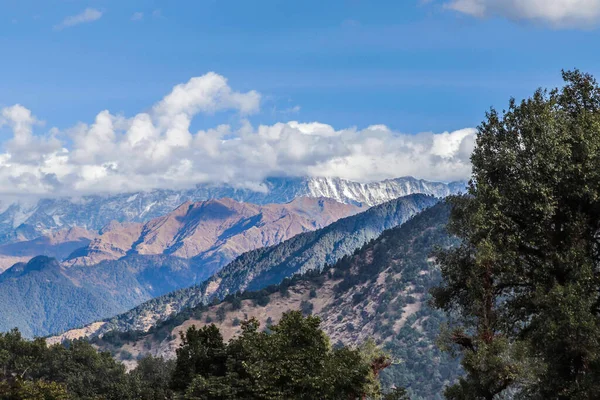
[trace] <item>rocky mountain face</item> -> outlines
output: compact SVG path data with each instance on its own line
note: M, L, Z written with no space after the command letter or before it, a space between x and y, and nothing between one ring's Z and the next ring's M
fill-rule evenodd
M386 231L381 236L365 245L351 256L345 256L336 263L320 272L314 272L284 280L280 285L273 285L259 291L227 296L222 302L187 309L155 325L149 331L109 332L93 340L101 349L110 351L118 358L130 366L134 365L136 358L148 354L173 358L180 341L179 333L194 325L198 328L215 322L227 340L240 332L240 322L253 317L259 320L263 328L268 329L269 325L277 322L286 310L296 310L320 316L322 320L322 326L334 342L355 345L372 338L389 352L395 361L392 367L385 370L381 378L385 387L400 386L408 388L411 398L422 399L442 398L443 387L454 380L460 373L458 361L441 352L435 344L441 325L445 320L444 315L428 306L429 289L440 282L440 273L430 255L435 246L453 246L457 241L448 236L445 229L450 209L444 204L439 204L424 211L400 226Z
M373 207L362 213L339 220L322 229L297 235L292 238L277 245L259 249L245 253L229 264L203 284L175 291L164 296L149 301L122 315L85 329L86 334L97 335L110 330L145 330L159 321L165 319L172 313L210 301L214 298L222 298L237 291L260 289L273 284L278 284L285 278L294 274L314 270L320 270L327 264L332 264L381 234L384 230L400 225L423 210L436 204L439 200L432 196L420 195L410 195ZM68 337L78 336L82 331L67 332Z
M259 190L241 189L226 185L199 185L195 188L177 191L173 190L162 190L105 196L88 196L73 198L42 199L38 201L18 202L0 201L0 243L30 240L58 230L76 226L91 230L98 231L112 221L123 222L144 222L166 214L185 202L196 202L211 199L230 198L240 202L247 202L257 204L286 203L298 197L325 197L344 203L371 206L414 193L429 194L440 198L464 190L465 182L458 182L449 184L419 180L409 177L400 178L365 184L334 178L271 178L266 180Z
M129 254L153 255L166 254L181 258L195 258L196 262L204 264L206 269L213 272L242 253L262 247L274 245L301 233L324 227L339 219L359 212L362 208L349 204L343 204L327 198L297 198L288 203L282 204L254 205L226 198L194 203L190 202L184 203L168 214L151 220L146 223L114 223L103 229L101 235L84 248L77 250L64 261L63 265L93 265L105 260L115 260Z

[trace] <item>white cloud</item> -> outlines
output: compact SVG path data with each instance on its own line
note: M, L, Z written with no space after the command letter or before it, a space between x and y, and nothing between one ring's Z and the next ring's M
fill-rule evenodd
M446 8L476 17L498 16L518 20L531 20L549 24L558 28L592 26L600 22L600 0L452 0L445 3Z
M136 12L132 15L131 20L134 21L139 21L143 19L144 17L144 13L142 12Z
M59 30L81 24L95 21L101 18L104 12L91 8L87 8L81 13L73 16L69 16L64 19L61 23L55 26L55 30Z
M186 117L188 118L201 112L206 113L213 113L225 109L237 109L244 114L250 114L258 111L260 102L260 96L257 92L253 91L243 94L231 90L225 78L215 73L211 72L203 76L190 79L187 83L178 85L173 88L172 92L160 101L154 108L154 112L162 119L168 121L178 116Z
M178 85L149 111L128 118L101 111L91 124L80 123L63 132L53 129L46 135L34 135L34 127L38 122L29 110L19 105L0 110L0 126L8 126L13 132L13 138L4 144L5 151L0 153L0 195L73 195L143 190L155 188L182 188L205 182L225 182L244 187L256 187L265 177L287 175L335 176L364 182L408 175L443 181L467 178L470 172L469 154L473 147L474 128L450 132L409 135L393 131L384 125L372 125L365 129L336 129L328 124L317 122L302 123L297 121L253 126L243 116L259 110L261 95L254 91L242 93L233 90L224 77L213 72ZM190 132L190 123L195 116L224 110L235 110L242 119L234 125L220 125L212 129Z

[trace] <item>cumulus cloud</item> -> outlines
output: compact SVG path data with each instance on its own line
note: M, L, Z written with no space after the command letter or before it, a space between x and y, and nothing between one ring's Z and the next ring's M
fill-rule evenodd
M519 20L531 20L549 24L559 28L589 26L597 24L600 20L600 0L453 0L445 3L446 8L476 17L499 16Z
M62 22L55 26L55 30L60 30L81 24L92 22L97 20L101 18L104 12L91 8L86 8L82 13L75 15L66 17Z
M434 180L448 181L467 178L470 173L469 155L473 147L474 129L465 129L452 132L409 134L394 132L384 125L373 125L363 129L351 128L339 129L321 122L304 123L295 121L253 126L244 116L259 111L261 95L255 91L242 93L232 89L224 77L214 73L209 73L177 86L149 110L130 117L115 115L106 110L100 112L90 124L80 123L62 132L52 129L44 135L34 134L34 126L40 124L28 108L18 105L0 110L0 125L12 130L13 138L4 143L4 151L0 153L0 195L28 194L45 196L124 192L160 188L187 188L199 183L227 183L241 187L256 187L268 176L330 176L365 182L408 175ZM233 109L239 116L239 121L196 132L190 132L191 121L197 115L214 113Z

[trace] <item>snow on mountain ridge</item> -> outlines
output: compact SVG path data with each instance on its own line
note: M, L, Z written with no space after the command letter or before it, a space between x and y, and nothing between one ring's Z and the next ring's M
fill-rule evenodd
M455 186L460 187L461 182L447 184L438 182L431 182L408 177L369 183L362 183L349 181L338 178L310 178L308 181L309 193L306 194L311 197L328 197L340 202L349 203L359 203L372 206L400 197L416 193L420 193L433 195L437 197L445 197L458 191Z
M400 197L415 193L422 193L442 198L465 189L465 182L446 183L425 181L409 177L405 177L370 183L359 183L338 178L282 177L268 179L264 182L269 191L259 191L238 188L228 185L198 185L194 188L183 190L158 189L146 192L128 193L104 196L95 195L73 198L42 199L32 204L30 200L13 203L0 212L0 243L31 239L65 228L77 226L91 230L99 230L111 221L128 222L144 222L170 212L186 201L196 202L216 198L228 197L238 201L257 204L286 203L301 196L330 198L342 203L372 206Z

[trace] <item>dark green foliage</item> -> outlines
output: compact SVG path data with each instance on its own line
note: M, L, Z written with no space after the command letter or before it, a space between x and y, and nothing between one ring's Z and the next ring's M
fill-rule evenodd
M184 342L178 352L177 368L174 377L174 383L182 381L188 382L185 399L296 399L344 399L359 398L364 395L376 395L378 388L372 374L372 360L366 359L359 351L346 348L331 349L327 336L319 329L320 320L315 317L304 317L298 312L289 312L283 316L279 324L271 326L269 335L259 331L259 325L255 320L245 321L242 326L242 334L225 345L216 327L210 326L203 330L190 328L184 338Z
M501 113L491 110L479 129L476 148L472 156L473 176L468 196L455 198L450 227L451 231L462 239L462 245L454 250L438 252L445 283L433 292L436 305L458 317L447 336L447 342L464 354L463 364L467 375L456 385L448 389L447 396L453 399L490 399L496 396L516 394L526 398L571 399L597 399L600 391L600 249L598 238L600 223L600 88L591 76L574 71L562 73L566 86L550 92L539 90L530 98L518 104L512 99L506 112Z
M245 321L242 325L242 334L226 344L217 328L213 324L197 330L194 325L181 335L182 342L175 361L165 361L160 358L146 357L141 359L136 369L127 375L123 365L116 362L107 352L99 353L88 342L78 341L48 347L43 339L25 341L17 330L0 335L0 400L146 400L189 399L270 399L274 400L295 399L353 399L365 397L375 398L379 396L379 385L375 378L378 372L389 365L389 359L378 349L365 352L344 347L332 349L327 336L320 328L320 319L316 317L303 317L298 311L285 314L279 323L270 327L270 333L259 332L256 320Z
M185 334L181 334L182 343L181 347L177 350L177 359L175 369L171 386L175 389L181 391L185 391L191 383L193 379L196 375L210 376L220 376L225 375L227 358L226 347L219 329L213 324L198 329L193 325Z
M171 399L173 396L173 391L169 388L172 377L175 364L173 360L166 361L161 358L156 358L151 356L147 356L139 360L137 367L130 374L130 381L135 393L138 393L139 399L144 400L158 400Z
M132 399L134 395L124 366L115 362L108 352L99 353L87 342L70 342L67 347L60 345L47 347L43 339L32 341L25 341L17 330L0 335L0 395L1 399L84 399L103 398L109 400Z
M220 324L221 323L225 320L226 312L225 307L221 307L217 310L216 314L217 320Z
M281 285L280 288L280 295L285 298L289 297L289 291L287 286L283 285Z
M254 301L255 305L257 305L261 307L264 307L269 304L270 300L270 297L268 292L266 291L261 291L258 296Z
M238 295L231 300L231 306L232 310L238 310L242 308L242 302L241 297L240 299Z
M405 388L394 388L384 395L382 400L410 400L410 398Z
M19 380L21 381L9 382L5 381L0 383L0 397L4 400L68 400L72 398L69 395L65 386L55 382L46 382L42 380L33 381L25 380Z

